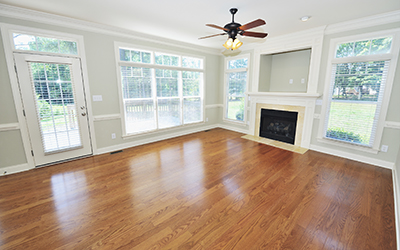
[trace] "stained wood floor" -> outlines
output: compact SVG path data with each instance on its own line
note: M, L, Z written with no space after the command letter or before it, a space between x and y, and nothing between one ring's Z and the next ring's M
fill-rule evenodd
M117 154L106 154L7 176L0 177L0 249L212 249L375 249L395 249L394 205L391 174L389 170L311 151L301 155L240 138L241 134L221 129L198 133L129 149Z

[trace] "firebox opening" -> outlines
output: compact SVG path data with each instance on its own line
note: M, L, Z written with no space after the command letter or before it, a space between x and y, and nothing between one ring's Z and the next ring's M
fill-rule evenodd
M298 115L298 112L285 111L277 110L265 109L261 109L260 126L259 136L262 137L292 144L294 145L295 141L296 127Z

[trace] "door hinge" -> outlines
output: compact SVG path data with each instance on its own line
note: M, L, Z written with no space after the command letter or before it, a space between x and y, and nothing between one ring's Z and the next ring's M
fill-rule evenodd
M17 67L14 63L14 67L16 74L17 72Z
M32 156L34 156L34 153L32 149L31 152Z
M25 110L21 110L23 111L23 114L26 118Z

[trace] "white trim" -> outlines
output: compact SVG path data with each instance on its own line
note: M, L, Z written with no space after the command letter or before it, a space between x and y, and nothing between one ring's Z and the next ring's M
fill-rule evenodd
M99 115L93 116L93 121L99 121L110 120L121 119L121 115L119 114L107 114L105 115Z
M19 89L18 79L17 74L14 67L13 48L12 40L9 36L9 25L0 22L1 33L6 62L6 64L8 71L9 77L13 98L18 121L20 128L21 136L25 154L27 161L28 166L27 169L33 168L35 165L34 159L30 152L32 151L26 122L25 117L23 114L23 110L24 110ZM0 12L2 10L0 7Z
M30 167L28 163L23 163L25 164L22 164L10 166L0 168L0 176L1 176L18 173L21 172L29 170L34 169L34 167Z
M351 153L345 151L328 148L321 146L316 145L311 143L310 148L312 150L331 155L361 162L389 169L391 169L391 171L394 167L394 163L386 161L360 155Z
M371 16L357 19L339 23L328 25L325 31L325 34L328 35L352 30L366 28L381 25L397 22L400 22L400 10L396 10L396 11L389 12L381 14Z
M249 130L248 129L244 129L232 126L229 125L231 124L217 124L217 127L232 131L245 134L249 134Z
M398 182L396 166L395 166L392 171L393 190L394 204L395 223L396 233L397 249L400 249L400 223L399 219L400 213L400 208L399 204L400 200L400 193L399 185L400 183Z
M385 123L384 127L388 128L399 129L400 129L400 122L389 121L385 121Z
M302 31L267 39L263 44L254 49L254 53L252 83L252 91L257 92L259 88L260 60L261 55L267 55L279 53L288 52L311 48L311 54L309 68L307 87L307 93L312 94L317 93L318 84L320 67L321 64L322 48L323 43L325 26Z
M0 132L8 131L12 130L16 130L20 129L19 124L20 123L7 123L5 124L0 124Z
M185 135L186 135L199 132L206 130L213 129L218 127L218 125L211 125L207 126L203 126L191 129L185 130L184 131L178 130L177 132L173 132L152 137L153 138L137 140L125 143L112 146L109 147L99 148L97 152L96 151L96 155L102 154L133 147L151 143L160 141Z
M257 97L261 97L265 96L265 97L269 96L274 97L292 97L311 98L317 98L321 96L320 94L316 93L306 93L288 92L249 92L248 95L251 96Z
M197 45L193 45L176 40L166 38L162 38L129 30L96 23L76 19L57 15L8 5L4 4L0 4L0 15L2 16L14 18L36 22L43 23L47 25L50 24L70 28L108 35L122 37L164 45L187 49L204 53L216 55L221 55L219 49L213 49Z
M223 104L211 104L209 105L205 105L206 110L207 109L218 108L223 108Z
M376 154L380 151L379 150L365 146L363 146L346 142L333 139L331 139L323 137L322 138L318 137L317 136L317 141L319 142L328 144L342 148L345 148L357 150L364 152L375 154Z

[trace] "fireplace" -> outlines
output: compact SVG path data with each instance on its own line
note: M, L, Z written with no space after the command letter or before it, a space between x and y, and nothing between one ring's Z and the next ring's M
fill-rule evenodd
M287 111L279 110L265 109L261 109L260 125L259 136L262 137L292 144L295 145L296 123L297 125L298 112Z

